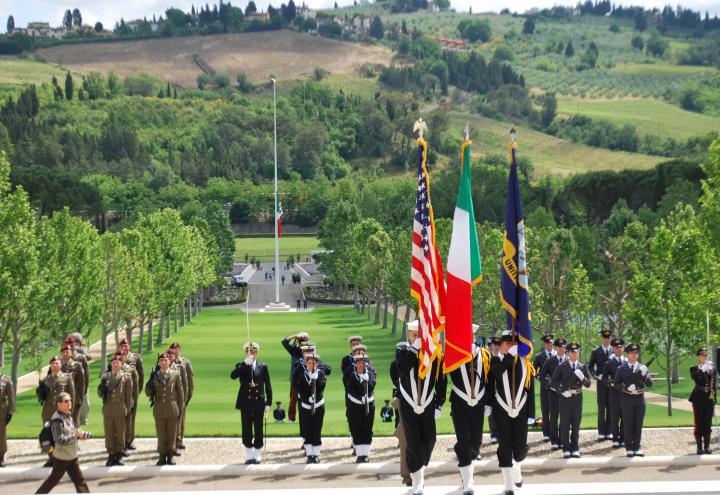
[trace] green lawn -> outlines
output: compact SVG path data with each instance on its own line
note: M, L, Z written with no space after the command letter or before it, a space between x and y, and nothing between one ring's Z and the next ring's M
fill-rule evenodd
M235 257L236 261L244 261L246 253L250 257L254 256L261 261L269 261L274 260L274 237L245 237L245 238L235 238ZM298 254L305 258L311 251L319 248L318 237L281 236L279 240L279 254L281 260L286 260L289 255L297 256Z
M613 99L597 100L562 97L558 99L558 113L572 115L581 114L597 119L604 119L618 125L629 124L635 126L640 135L655 135L665 138L671 137L683 141L691 137L705 134L713 130L720 129L720 118L687 111L677 106L656 99Z
M515 125L517 130L518 154L530 157L535 167L536 176L552 174L567 174L601 170L644 169L654 167L665 158L634 153L618 152L573 143L533 130L528 127ZM482 155L489 154L507 154L511 124L473 115L456 112L452 112L450 116L453 127L462 129L468 121L476 137L472 152Z
M0 56L0 83L21 84L27 84L34 83L39 84L44 82L50 83L53 76L56 76L62 87L65 78L66 70L56 65L37 61L30 59L11 56Z
M391 384L388 374L389 364L393 357L396 338L391 335L389 330L371 324L365 316L356 314L353 309L317 308L309 313L267 314L251 314L252 338L261 344L260 360L268 364L273 380L274 400L280 400L287 410L289 387L289 357L279 343L283 336L303 330L309 331L312 340L318 344L321 358L334 368L327 385L324 435L343 436L348 435L344 409L344 396L339 367L340 360L347 351L346 337L358 333L364 336L379 376L375 397L380 406L391 394ZM234 436L240 433L239 413L234 409L238 383L228 379L235 363L243 359L242 345L247 339L244 314L238 310L214 309L205 311L172 339L183 343L183 354L192 360L196 381L196 391L189 408L187 430L188 436ZM39 430L40 407L31 391L18 396L18 410L9 429L9 435L14 438L35 438ZM689 412L678 412L671 418L666 417L662 406L649 406L645 425L650 426L687 426L693 423ZM103 434L99 416L100 400L96 395L98 364L94 362L91 386L93 397L89 428L97 437ZM147 398L141 396L137 422L138 434L142 436L154 436L154 429L150 407ZM299 433L297 424L276 424L270 420L267 434L277 436L295 436ZM593 394L587 394L584 409L583 427L593 428L595 422L595 400ZM453 433L448 404L444 409L438 427L440 433ZM376 420L374 431L376 435L391 435L393 425ZM153 356L145 354L146 368L150 368Z

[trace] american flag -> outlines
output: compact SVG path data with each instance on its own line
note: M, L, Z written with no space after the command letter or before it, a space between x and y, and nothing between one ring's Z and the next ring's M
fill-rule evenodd
M446 289L441 257L435 242L435 232L434 219L430 196L429 181L426 164L427 152L427 144L421 137L418 141L418 183L413 228L411 281L411 294L418 304L419 335L422 344L419 356L419 374L423 379L431 369L432 363L441 353L441 346L436 337L444 326L444 316L443 311Z

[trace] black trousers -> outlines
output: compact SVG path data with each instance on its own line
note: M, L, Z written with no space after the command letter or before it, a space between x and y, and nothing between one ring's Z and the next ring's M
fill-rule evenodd
M498 435L497 430L497 426L494 418L494 414L491 414L488 419L488 422L490 433L491 438L497 439Z
M611 428L610 405L610 389L603 381L597 381L597 391L596 395L597 399L598 415L598 436L606 436L612 433Z
M609 399L610 409L610 419L611 431L613 438L613 442L624 443L624 438L623 425L621 409L621 396L622 392L611 390Z
M369 412L366 414L365 406L352 403L348 404L346 411L351 436L353 441L353 445L368 445L372 443L373 433L373 428L375 413L375 406L373 401L369 406Z
M702 436L711 435L714 404L715 403L707 398L707 400L695 401L692 402L694 421L694 436Z
M582 393L568 397L559 396L560 422L560 432L561 444L564 452L572 452L579 451L579 432L582 415Z
M645 400L643 395L633 395L622 393L621 400L621 408L623 421L626 449L630 451L635 451L640 450L643 424L646 410Z
M527 435L528 437L527 413L524 409L516 418L510 418L506 411L500 405L494 406L492 415L495 419L498 431L498 441L497 456L500 468L508 467L512 467L512 460L519 462L524 460L527 455L528 450Z
M57 485L66 472L75 486L77 493L89 493L89 489L85 481L77 459L69 461L53 458L53 465L51 473L47 479L42 484L35 493L38 494L47 494Z
M541 406L542 426L543 437L550 437L550 433L549 404L549 400L550 390L543 386L540 386L540 402Z
M481 448L484 419L484 404L480 403L471 408L466 402L452 402L451 407L451 417L453 422L456 438L456 442L454 448L458 461L458 466L462 467L470 465L477 457Z
M264 438L263 433L264 410L265 406L264 402L260 401L248 404L245 404L241 410L242 436L242 442L245 447L252 447L259 448L263 447Z
M305 445L319 446L322 445L321 437L325 410L324 405L316 408L314 414L312 414L311 410L303 407L299 403L299 417L301 434L304 440Z
M548 433L552 445L560 445L559 426L559 394L552 390L548 390Z
M427 466L432 454L436 440L436 426L434 416L434 409L431 403L422 414L416 414L411 406L403 399L400 400L400 413L406 439L406 459L408 467L411 473L418 471L422 466Z

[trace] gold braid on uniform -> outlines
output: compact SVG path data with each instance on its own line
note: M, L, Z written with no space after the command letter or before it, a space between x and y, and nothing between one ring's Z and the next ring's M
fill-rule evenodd
M530 354L529 354L524 357L525 361L528 371L525 382L525 388L529 388L532 378L536 376L537 372L537 371L534 367L530 359Z
M482 370L484 374L486 383L488 378L490 367L490 354L488 350L483 347L480 350L482 358Z

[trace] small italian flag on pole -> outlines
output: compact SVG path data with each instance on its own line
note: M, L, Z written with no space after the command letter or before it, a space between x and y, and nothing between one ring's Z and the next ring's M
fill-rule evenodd
M283 214L281 202L280 197L280 193L278 192L276 197L275 208L275 216L277 227L278 237L280 237L282 232L282 220Z
M466 127L466 139L462 146L462 167L453 223L453 228L447 263L447 287L446 310L444 372L448 373L472 359L473 332L472 327L472 287L482 279L482 268L480 251L475 224L471 190L470 149L469 131Z

